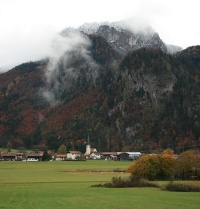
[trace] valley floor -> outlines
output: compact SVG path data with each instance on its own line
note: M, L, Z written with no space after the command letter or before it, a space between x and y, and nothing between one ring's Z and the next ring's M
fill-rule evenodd
M162 190L155 188L129 188L115 189L91 187L91 185L110 181L113 176L121 176L125 178L129 176L129 174L124 172L132 162L128 161L124 162L110 161L62 162L56 162L0 162L0 208L19 209L35 208L42 209L51 208L58 209L56 208L83 209L89 208L102 209L102 208L109 209L111 208L116 209L120 208L127 209L135 208L140 209L146 208L151 209L161 208L170 209L189 209L198 209L200 204L199 193L186 193L162 191ZM160 182L160 184L164 184L167 182ZM195 182L199 184L200 182Z

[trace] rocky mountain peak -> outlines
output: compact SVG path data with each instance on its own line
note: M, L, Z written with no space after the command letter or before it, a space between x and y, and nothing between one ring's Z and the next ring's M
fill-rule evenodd
M155 48L159 48L163 50L161 51L167 52L167 49L165 45L157 33L153 32L148 33L144 32L134 32L129 29L123 29L122 27L120 31L118 28L118 30L114 27L106 25L101 25L103 26L100 26L96 33L97 35L102 37L106 39L109 44L117 51L124 54L133 50L136 50L140 48L148 47Z
M75 29L73 28L67 28L60 33L65 36L69 36L69 33L73 33L73 34L78 32L82 34L89 35L94 34L92 35L100 36L105 39L110 45L112 47L119 53L124 55L128 52L142 48L146 47L158 49L160 48L163 52L167 52L168 53L173 54L182 50L181 47L170 45L165 44L161 39L159 36L159 34L154 31L151 27L144 27L140 30L125 23L121 22L115 22L111 23L107 22L102 22L104 23L90 23L92 24L87 23Z

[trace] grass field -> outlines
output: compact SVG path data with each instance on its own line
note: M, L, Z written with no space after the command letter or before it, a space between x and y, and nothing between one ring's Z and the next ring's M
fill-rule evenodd
M186 193L162 191L162 190L155 188L128 188L116 189L93 187L91 185L110 181L113 176L119 176L128 177L129 173L121 173L120 170L126 170L131 163L131 162L102 161L70 162L2 162L0 164L0 208L15 209L58 209L87 209L130 209L134 208L139 209L189 209L200 209L200 193Z

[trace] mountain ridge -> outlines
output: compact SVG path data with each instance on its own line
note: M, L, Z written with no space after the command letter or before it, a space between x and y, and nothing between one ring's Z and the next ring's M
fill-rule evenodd
M166 44L160 39L159 34L154 31L150 26L131 26L130 22L123 21L119 21L121 22L116 22L90 23L86 23L82 25L77 28L67 28L65 29L60 33L64 36L68 35L67 34L80 32L84 34L90 35L93 34L98 36L98 35L106 39L108 43L109 43L119 52L123 54L125 54L130 51L138 49L143 47L147 47L160 48L164 51L169 53L172 54L176 53L182 50L182 48L178 46L167 44Z

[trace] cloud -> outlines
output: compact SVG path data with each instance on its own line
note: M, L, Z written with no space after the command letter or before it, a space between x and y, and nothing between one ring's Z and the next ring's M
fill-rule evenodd
M0 51L0 66L4 67L8 66L9 67L13 67L16 65L26 62L39 60L45 58L49 53L51 43L53 38L57 32L54 28L46 26L35 25L29 26L23 25L25 26L20 26L9 29L9 32L4 31L0 33L1 37L0 46L1 50Z
M51 105L58 102L62 102L62 96L63 92L70 88L77 80L81 73L88 73L87 77L92 79L94 83L97 75L98 67L93 60L90 55L89 47L92 45L88 37L81 33L77 31L70 31L64 35L59 34L53 39L52 46L48 64L46 68L45 77L46 85L40 92L42 95Z
M114 22L133 17L137 20L137 26L143 27L144 23L148 23L160 36L162 40L168 44L172 44L179 45L184 48L193 45L199 44L199 38L200 34L198 24L199 26L200 12L199 14L200 1L198 0L183 1L179 0L176 1L172 0L165 1L155 0L103 0L97 4L92 0L75 0L71 1L61 0L57 1L53 0L16 0L7 0L5 1L0 1L0 24L1 28L0 33L0 68L3 66L14 66L26 62L41 59L49 54L48 52L53 36L64 28L70 26L77 27L87 22L106 22L104 21Z
M150 33L150 34L155 32L152 28L150 24L146 19L136 17L132 17L121 21L123 25L124 24L125 25L134 32L138 33L142 32L146 33Z

